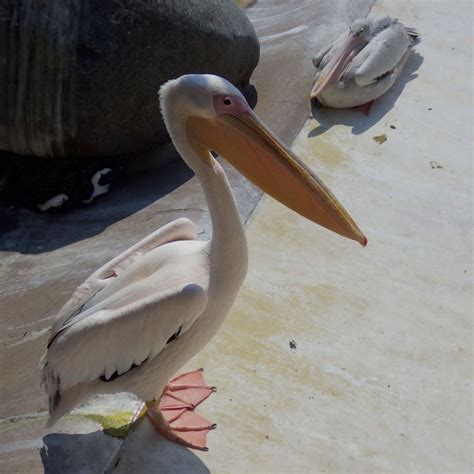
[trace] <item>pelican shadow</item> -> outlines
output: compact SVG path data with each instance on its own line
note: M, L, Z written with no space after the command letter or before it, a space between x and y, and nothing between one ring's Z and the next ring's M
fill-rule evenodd
M136 474L148 474L153 473L168 474L209 474L209 470L200 458L189 449L163 439L148 423L141 425L137 431L131 433L124 441L107 436L101 431L85 434L49 434L43 438L44 446L39 450L45 474L105 474L123 474L132 472Z
M400 76L391 89L375 101L368 117L362 113L353 109L338 109L326 107L317 108L313 104L312 109L313 116L320 124L308 133L308 138L316 137L325 132L335 125L341 124L352 127L352 134L358 135L368 130L383 118L394 106L398 98L403 91L407 83L418 77L415 73L423 62L424 58L418 53L414 51L410 55Z

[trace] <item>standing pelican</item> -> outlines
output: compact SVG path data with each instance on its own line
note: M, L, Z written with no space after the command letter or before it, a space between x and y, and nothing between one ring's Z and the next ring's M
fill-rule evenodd
M320 53L313 59L313 63L317 69L316 79L310 95L311 99L317 99L321 104L336 108L356 107L365 104L369 104L390 89L401 73L409 54L419 35L414 29L406 27L391 17L383 17L376 20L372 20L365 18L355 20L350 27L348 32L344 32L334 43Z
M43 360L43 378L49 398L49 426L92 395L130 391L146 403L147 415L160 433L167 438L197 449L205 449L206 433L215 426L194 412L194 408L214 391L205 384L200 370L168 380L212 339L223 322L232 305L246 274L247 264L247 248L245 235L230 186L222 168L210 152L217 152L263 190L303 216L335 232L366 245L366 239L352 219L322 182L281 143L256 117L239 91L224 79L210 75L187 75L163 85L160 92L163 117L174 145L201 183L209 209L213 232L211 241L198 241L195 225L189 219L179 219L159 229L93 273L76 291L57 315Z

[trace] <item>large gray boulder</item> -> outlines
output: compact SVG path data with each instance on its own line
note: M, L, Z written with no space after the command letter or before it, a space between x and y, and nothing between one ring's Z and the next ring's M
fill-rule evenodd
M92 156L109 156L141 151L167 141L168 137L160 113L157 92L162 83L186 73L212 73L221 75L240 87L246 86L259 58L259 43L251 23L233 0L46 0L33 2L29 0L0 0L0 135L0 150L41 157Z

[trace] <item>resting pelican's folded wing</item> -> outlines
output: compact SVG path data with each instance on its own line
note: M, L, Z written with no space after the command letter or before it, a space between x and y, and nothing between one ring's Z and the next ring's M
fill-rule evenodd
M408 50L411 45L411 41L406 31L404 26L399 23L395 23L374 36L367 46L360 52L352 62L350 69L355 70L355 80L356 84L363 87L372 84L379 78L392 71L406 55Z
M334 55L338 53L344 42L347 36L347 32L345 31L335 39L333 43L321 49L313 58L313 64L318 72L321 72L327 65Z
M204 310L207 300L207 291L198 284L188 282L160 292L156 292L115 309L101 308L94 312L89 310L87 317L80 314L71 319L56 335L49 347L43 361L43 379L51 401L58 397L67 389L77 384L102 378L109 379L113 374L120 375L131 369L133 364L138 365L160 353L175 334L184 334Z
M170 242L180 240L197 240L197 234L196 228L193 222L186 218L180 218L162 227L149 235L122 253L105 264L88 277L75 291L71 297L61 309L58 313L52 326L49 342L54 338L57 333L68 320L79 313L84 305L99 291L109 284L114 278L139 257L145 254L155 248Z
M320 69L320 66L323 59L329 52L333 46L334 45L330 44L320 49L315 55L312 60L314 66L317 70Z

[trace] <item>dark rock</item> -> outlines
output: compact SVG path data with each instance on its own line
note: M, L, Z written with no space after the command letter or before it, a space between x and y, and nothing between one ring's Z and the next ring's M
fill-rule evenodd
M109 156L145 150L169 140L160 113L157 92L162 83L186 73L212 73L221 75L242 88L246 87L259 58L259 43L251 24L234 0L52 0L33 2L26 0L0 0L0 149L25 155L66 157L71 156Z

